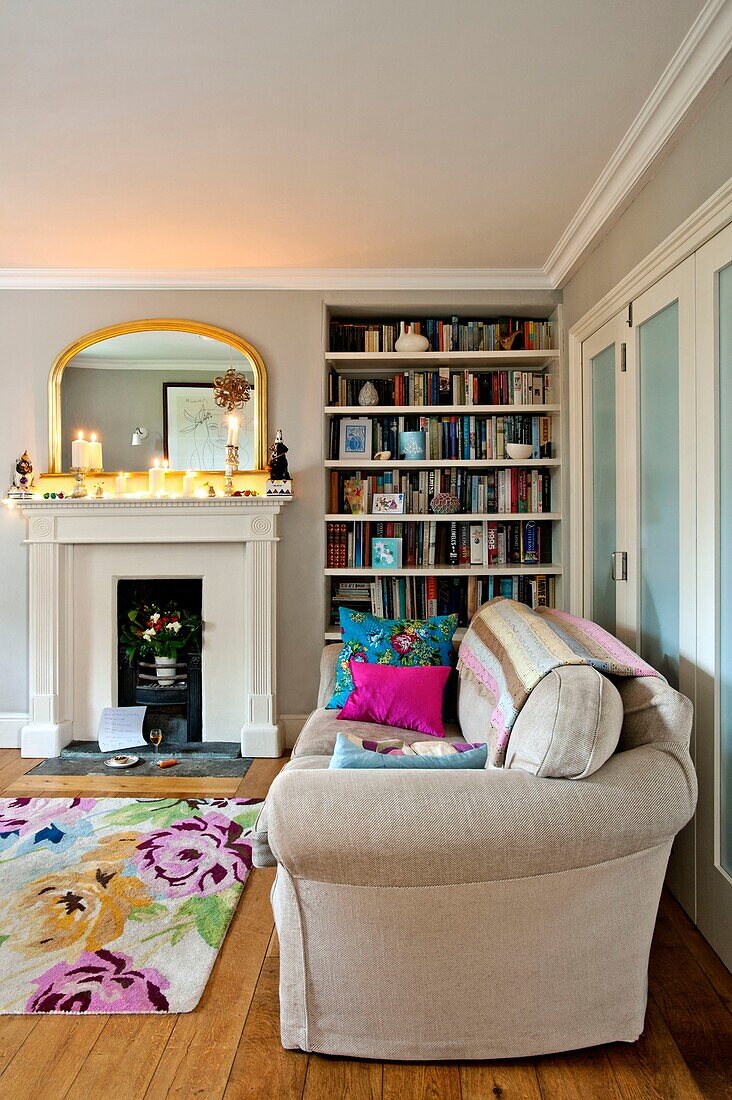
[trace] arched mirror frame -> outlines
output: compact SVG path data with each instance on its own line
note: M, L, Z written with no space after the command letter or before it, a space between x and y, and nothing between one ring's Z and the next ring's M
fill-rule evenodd
M267 451L267 374L265 364L256 349L243 338L228 330L207 323L173 318L155 318L126 322L110 326L88 333L67 346L54 361L49 377L49 427L48 432L49 454L49 473L62 473L61 402L61 382L65 368L77 354L94 344L120 335L148 331L180 331L203 336L223 342L242 354L251 364L255 378L254 394L255 460L257 470L264 470Z

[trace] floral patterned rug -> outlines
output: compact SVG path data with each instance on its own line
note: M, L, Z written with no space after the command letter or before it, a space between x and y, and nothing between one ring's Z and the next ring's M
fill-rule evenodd
M199 1001L252 866L249 835L262 803L251 799L113 799L86 797L0 799L0 1014L190 1012Z

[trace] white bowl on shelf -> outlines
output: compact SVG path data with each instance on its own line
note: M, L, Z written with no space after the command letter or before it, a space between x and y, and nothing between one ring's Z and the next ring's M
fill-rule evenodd
M514 460L526 460L531 458L533 452L533 448L531 444L510 443L506 443L505 447L508 457Z

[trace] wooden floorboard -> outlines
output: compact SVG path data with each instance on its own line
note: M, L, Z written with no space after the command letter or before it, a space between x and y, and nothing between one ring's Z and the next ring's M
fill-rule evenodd
M462 1100L528 1100L543 1100L533 1058L514 1062L497 1062L490 1064L469 1064L460 1066L460 1073Z
M732 1095L732 976L669 894L662 898L651 960L649 1005L644 1032L639 1042L510 1062L451 1064L383 1063L334 1058L284 1050L279 1044L279 947L268 898L275 871L253 870L203 996L194 1012L178 1016L68 1017L0 1017L0 1098L11 1100L303 1100L695 1100L725 1100ZM285 761L257 759L242 780L111 777L35 777L25 775L38 761L20 759L17 750L0 750L0 793L6 797L35 794L69 796L84 794L141 797L262 797ZM35 785L42 778L54 784Z
M181 797L233 797L241 781L237 778L198 778L172 777L96 776L77 777L73 776L23 775L12 782L5 790L5 795L36 795L44 797L60 796L73 796L82 790L86 794L102 797L146 797L155 798L168 796Z

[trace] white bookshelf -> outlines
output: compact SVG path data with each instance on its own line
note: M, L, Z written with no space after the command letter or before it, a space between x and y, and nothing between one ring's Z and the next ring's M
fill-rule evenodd
M562 607L562 536L563 497L561 439L561 306L550 317L558 346L549 350L473 352L429 352L407 355L394 352L338 352L328 350L331 312L326 306L324 315L323 446L325 505L323 517L323 551L325 594L324 638L328 641L340 640L339 630L331 621L332 611L349 600L332 596L338 580L368 584L380 578L414 578L464 578L467 584L483 578L536 577L553 578L556 607ZM340 417L431 417L454 416L502 417L514 415L552 417L552 458L519 462L507 459L346 460L330 457L331 421ZM334 567L327 564L327 525L344 524L354 533L365 524L389 523L410 524L434 523L441 526L451 522L513 524L535 521L551 525L552 559L551 563L490 565L446 564L427 566L407 565L397 569L380 569L369 566ZM477 474L513 468L542 471L551 478L551 510L535 512L491 512L436 515L430 512L350 514L329 510L330 480L334 473L361 470L372 476L379 471L471 471ZM480 374L496 371L524 371L552 374L551 403L493 404L338 405L330 403L328 379L332 372L356 379L382 379L408 372L428 372L447 367L452 372ZM359 320L376 323L393 314L395 310L374 308ZM352 606L370 609L370 603L353 598ZM340 320L346 317L345 307L339 307ZM465 633L462 625L457 632L458 639ZM500 312L511 315L511 310L504 307Z

